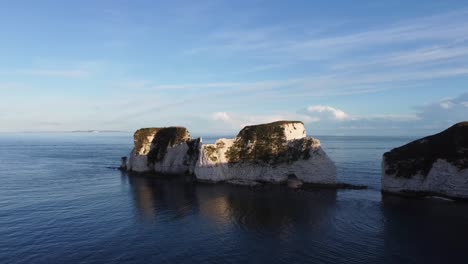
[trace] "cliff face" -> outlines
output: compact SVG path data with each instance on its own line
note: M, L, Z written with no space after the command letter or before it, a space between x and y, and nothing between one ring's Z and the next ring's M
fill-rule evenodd
M457 198L468 198L468 122L461 122L438 134L420 139L398 148L384 154L382 165L382 190L388 192L418 192L445 196Z
M134 172L152 172L170 174L194 174L198 179L216 181L259 181L282 182L288 180L288 177L311 183L336 183L336 169L334 164L322 149L318 140L307 136L302 122L294 121L281 121L272 123L245 127L239 133L235 139L219 139L213 144L201 144L201 139L191 139L187 129L183 127L153 128L145 128L136 131L134 135L134 146L129 159L127 169Z
M198 148L201 143L201 139L191 139L189 133L185 127L168 127L166 128L146 128L137 130L134 135L134 148L131 152L128 167L128 171L141 172L153 172L173 174L180 174L189 172L193 172L193 168L195 163L198 158Z
M141 155L146 155L150 152L151 143L154 138L155 134L162 128L144 128L137 130L134 134L134 150L136 154Z
M201 153L195 168L195 174L198 179L215 181L234 180L256 180L277 182L286 181L289 175L294 175L299 179L305 182L316 183L336 183L336 169L334 164L322 149L318 140L310 137L306 137L306 132L302 122L294 121L280 121L272 123L245 127L239 133L235 139L219 139L213 144L204 144L201 148Z

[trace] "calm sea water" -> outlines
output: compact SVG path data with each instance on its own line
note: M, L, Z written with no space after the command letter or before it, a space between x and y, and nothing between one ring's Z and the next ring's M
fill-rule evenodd
M338 190L296 191L272 185L256 189L220 184L198 184L179 179L159 179L128 176L106 167L117 166L120 157L128 153L132 144L131 134L2 134L0 138L0 263L327 263L468 263L468 204L434 199L414 199L380 196L380 160L383 152L412 140L411 138L357 137L318 137L338 167L339 181L370 186L368 190Z

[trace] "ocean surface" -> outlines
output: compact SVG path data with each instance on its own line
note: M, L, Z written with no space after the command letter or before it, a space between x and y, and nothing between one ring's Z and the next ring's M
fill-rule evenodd
M384 152L415 139L402 137L340 137L318 136L328 154L337 164L339 182L368 185L368 190L319 190L297 191L275 185L253 188L220 184L194 183L182 178L171 179L165 178L130 177L110 167L118 166L120 157L128 154L133 144L131 134L107 133L54 133L50 134L0 134L0 263L328 263L468 263L468 204L438 199L413 199L391 196L382 196L380 192L380 169L381 157Z

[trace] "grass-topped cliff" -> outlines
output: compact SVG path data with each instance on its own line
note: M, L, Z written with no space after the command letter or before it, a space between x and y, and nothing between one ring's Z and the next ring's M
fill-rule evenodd
M139 155L147 155L150 149L151 142L156 133L160 130L162 129L160 128L141 128L143 129L138 129L134 134L134 145L135 153Z
M148 155L148 163L154 163L162 160L167 151L167 147L173 146L177 144L187 142L190 138L188 130L184 127L168 127L159 129L151 143L151 149Z
M188 130L184 127L168 127L164 128L144 128L137 130L134 134L134 141L135 153L139 155L148 155L148 163L153 163L159 161L163 159L168 147L173 146L180 143L187 142L190 138Z
M227 160L231 163L243 162L247 161L256 162L261 162L273 164L283 162L287 162L301 158L308 158L311 144L312 146L311 138L296 139L293 145L289 144L286 136L285 125L292 125L295 130L295 124L299 124L303 125L303 123L299 121L278 121L272 123L249 126L244 127L237 136L233 144L226 153Z
M417 140L398 148L396 148L384 154L384 159L387 166L385 173L389 175L395 174L398 177L403 177L407 178L420 173L426 177L437 159L442 159L447 161L461 170L468 168L468 122L461 122L440 133Z

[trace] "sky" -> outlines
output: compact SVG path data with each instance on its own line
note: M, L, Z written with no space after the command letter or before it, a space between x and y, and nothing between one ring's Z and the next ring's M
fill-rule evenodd
M245 125L290 119L303 121L310 135L423 135L440 131L460 121L468 120L468 1L299 1L223 1L219 0L205 1L47 1L0 0L0 132L62 131L85 130L114 130L133 131L141 127L186 126L193 134L202 135L234 134Z

